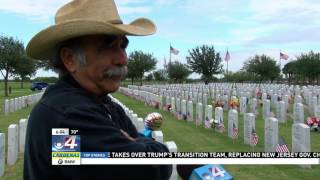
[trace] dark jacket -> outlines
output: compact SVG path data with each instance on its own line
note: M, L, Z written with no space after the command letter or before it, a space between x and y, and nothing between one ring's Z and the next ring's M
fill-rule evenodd
M167 152L168 150L164 145L149 138L140 137L136 129L121 107L115 103L107 96L99 99L85 90L70 76L66 76L60 80L54 85L48 88L39 102L33 109L29 118L27 130L25 151L24 164L24 180L62 179L83 180L106 179L116 180L117 179L123 179L127 180L131 179L138 180L144 179L148 180L159 179L168 179L171 174L171 166L145 165L91 165L69 166L52 166L51 163L51 137L52 128L63 128L78 129L81 137L81 152ZM136 138L136 141L129 141L120 131L120 129L124 130L132 137Z

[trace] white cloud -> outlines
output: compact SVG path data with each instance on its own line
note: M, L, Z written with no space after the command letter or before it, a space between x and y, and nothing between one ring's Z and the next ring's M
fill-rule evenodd
M143 14L150 13L152 12L152 8L144 6L143 8L143 6L139 7L131 7L125 6L121 6L118 8L119 14L123 15L128 14Z
M67 2L71 1L69 0L18 0L0 0L0 11L3 11L20 15L25 16L34 20L48 21L55 13L59 7L60 7Z

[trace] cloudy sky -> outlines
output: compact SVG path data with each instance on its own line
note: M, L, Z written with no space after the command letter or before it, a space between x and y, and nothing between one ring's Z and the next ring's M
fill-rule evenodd
M157 68L163 68L164 58L169 59L169 46L170 44L181 52L176 56L172 54L172 61L176 60L186 63L185 57L188 56L188 50L204 44L213 45L217 51L221 53L221 57L224 57L228 48L231 56L229 64L229 70L235 71L240 69L244 61L255 54L265 54L279 60L279 54L280 50L289 55L291 60L302 53L308 52L311 50L320 52L320 0L315 0L218 0L115 0L121 17L126 24L138 17L146 17L154 21L157 26L157 34L145 37L129 37L130 43L128 50L128 54L134 50L140 50L154 54L158 61ZM41 30L53 24L54 15L57 9L70 0L0 0L0 32L2 35L15 37L23 41L26 45L33 36ZM37 76L52 76L52 72L38 71ZM282 66L289 61L282 61Z

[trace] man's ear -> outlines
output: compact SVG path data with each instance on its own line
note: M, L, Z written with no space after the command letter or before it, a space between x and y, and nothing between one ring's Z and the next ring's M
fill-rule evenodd
M60 50L60 58L62 61L62 62L66 68L70 73L74 73L76 70L77 65L76 60L76 58L74 54L71 49L67 48L66 49L65 47Z

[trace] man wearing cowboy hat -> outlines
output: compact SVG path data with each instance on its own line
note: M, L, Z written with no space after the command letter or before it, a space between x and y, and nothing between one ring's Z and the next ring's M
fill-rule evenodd
M169 151L164 145L149 138L141 137L121 107L110 99L107 94L117 90L121 79L125 77L127 70L127 58L125 50L128 44L128 40L125 35L132 35L141 36L153 34L157 27L148 19L141 18L124 25L119 16L113 0L75 0L60 8L56 13L55 24L43 30L33 37L27 47L27 53L30 57L50 62L61 78L56 84L48 88L39 102L34 108L30 115L27 129L24 165L24 179L40 180L47 179L72 179L76 180L87 179L146 179L150 180L157 179L168 179L171 174L171 166L146 165L142 166L118 166L114 165L98 166L51 166L51 160L52 143L51 138L52 128L67 128L79 130L81 137L81 152L165 152Z

